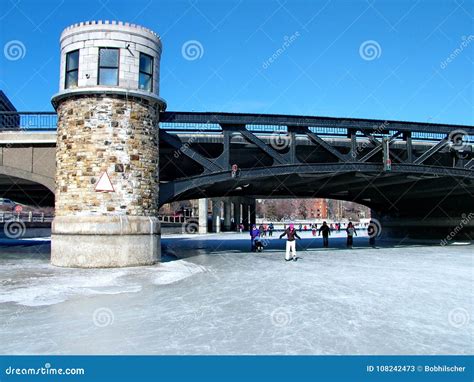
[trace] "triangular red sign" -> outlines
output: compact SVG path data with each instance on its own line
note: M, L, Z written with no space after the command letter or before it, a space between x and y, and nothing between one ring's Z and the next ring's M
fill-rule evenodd
M114 188L106 171L101 176L96 184L95 189L96 192L115 192Z

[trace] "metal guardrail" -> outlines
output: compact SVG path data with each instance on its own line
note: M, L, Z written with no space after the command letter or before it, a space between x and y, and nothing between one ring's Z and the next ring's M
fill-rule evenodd
M0 223L3 223L13 221L30 222L28 223L37 222L46 222L44 223L53 222L54 216L42 213L24 212L26 213L4 212L0 212Z
M411 122L384 120L365 119L357 118L344 118L309 116L285 115L259 114L229 113L199 112L169 112L167 111L160 114L160 122L171 123L186 123L230 125L255 125L264 126L273 125L302 127L313 126L319 128L362 129L372 132L380 130L393 130L407 132L436 133L442 133L447 134L452 131L458 129L464 129L469 135L474 134L474 127L460 125L423 122Z
M197 219L197 217L193 216L182 216L162 215L158 215L158 220L163 223L163 222L168 223L184 223L192 219Z
M53 215L46 215L45 213L21 212L23 213L9 212L0 212L0 224L2 223L14 221L29 222L29 223L36 222L42 222L47 223L53 221L54 217ZM191 216L183 216L163 215L159 215L157 219L161 222L174 223L184 223L191 219L197 219L197 217Z
M279 132L284 133L288 131L288 126L306 126L314 133L324 136L343 137L347 136L348 129L359 129L356 135L361 136L360 128L371 132L380 131L380 136L386 131L397 131L412 132L412 140L440 140L453 131L464 131L467 135L470 142L474 142L474 126L441 124L360 119L348 119L325 117L290 116L284 115L266 115L227 113L171 112L163 112L160 116L160 129L167 130L189 132L222 132L221 124L238 124L245 125L248 131L259 133L272 133ZM56 131L57 117L56 112L13 112L0 112L0 131Z
M10 130L17 131L15 130L36 131L47 131L56 130L57 118L57 114L54 112L0 112L0 131Z

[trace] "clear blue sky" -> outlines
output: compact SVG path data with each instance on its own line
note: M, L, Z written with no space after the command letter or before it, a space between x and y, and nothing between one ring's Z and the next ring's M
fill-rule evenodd
M161 65L161 96L167 100L169 110L219 111L356 117L473 124L474 36L474 2L469 0L439 1L338 1L334 0L308 1L270 0L238 1L167 1L145 0L124 1L102 0L73 1L65 0L0 0L0 88L8 95L19 110L53 110L49 100L58 88L59 56L59 37L62 29L73 23L90 20L121 20L143 25L154 30L162 36L163 50ZM195 39L203 46L202 57L188 61L182 54L183 44ZM14 39L20 41L25 49L17 60L8 59L5 50ZM360 48L366 41L375 41L375 57L371 56L370 43L366 54ZM291 42L282 52L276 53L291 36ZM276 60L269 64L267 60L275 53ZM455 58L446 63L452 53Z

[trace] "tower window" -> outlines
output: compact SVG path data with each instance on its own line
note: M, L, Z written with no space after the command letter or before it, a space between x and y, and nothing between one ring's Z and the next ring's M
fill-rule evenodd
M148 91L152 93L153 71L153 57L143 53L140 53L139 74L139 89Z
M118 86L119 60L119 49L115 48L99 48L99 69L98 84L103 85Z
M66 54L66 63L65 84L65 88L73 88L78 86L78 76L79 54L79 50L75 50L70 52Z

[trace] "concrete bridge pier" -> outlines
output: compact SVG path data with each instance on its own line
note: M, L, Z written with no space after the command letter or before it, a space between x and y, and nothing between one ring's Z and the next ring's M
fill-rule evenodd
M249 206L250 220L250 225L252 225L256 224L256 200L251 198Z
M222 200L220 199L212 199L212 231L216 233L220 233L221 231L221 224L222 204Z
M249 206L245 201L242 205L242 223L244 226L244 230L248 230L249 228L250 221L249 216Z
M232 204L232 199L230 198L225 198L224 203L223 201L224 213L224 231L231 231L231 224Z
M241 206L240 202L238 198L233 198L233 212L235 227L237 231L239 230L239 226L241 223Z
M211 207L212 211L211 216L211 231L217 233L224 231L230 231L232 228L232 217L237 230L241 220L241 212L240 214L241 205L240 198L236 198L215 198L211 199ZM209 232L208 225L208 216L209 198L199 199L199 234L205 234ZM222 222L222 214L224 218L223 225Z
M206 198L203 198L199 199L199 210L198 214L199 218L199 234L207 234L208 232L208 199Z
M240 197L233 199L236 200L234 206L234 217L236 217L236 221L240 220L244 226L244 229L247 230L251 227L252 224L256 224L256 200L252 198L244 197Z

